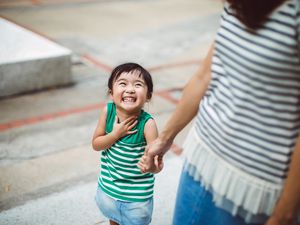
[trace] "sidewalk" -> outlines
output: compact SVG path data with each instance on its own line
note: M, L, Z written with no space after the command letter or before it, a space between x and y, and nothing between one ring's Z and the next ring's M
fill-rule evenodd
M153 114L160 130L175 108L184 85L191 76L195 72L213 39L218 23L219 13L221 6L219 1L175 0L146 1L128 0L123 1L85 0L41 0L37 1L22 0L0 2L0 15L9 20L65 47L72 51L72 85L0 99L1 108L0 113L0 224L10 225L15 224L27 225L70 224L81 225L108 224L106 219L100 214L93 200L96 189L97 175L99 168L99 154L91 149L91 140L100 112L108 99L106 85L109 73L114 66L125 61L134 61L143 65L151 72L154 83L154 94L150 103L145 106L145 110ZM165 168L156 178L153 220L151 225L167 225L171 223L178 181L183 161L180 148L188 129L188 127L176 138L174 148L165 155Z
M0 221L2 225L17 224L31 225L52 224L58 225L73 224L79 224L77 225L87 224L94 225L98 224L109 225L108 220L102 215L100 213L94 201L93 200L97 184L96 179L93 181L81 181L74 185L74 186L60 192L54 193L35 200L28 201L23 205L4 211L0 215ZM178 178L182 165L182 158L175 156L173 156L166 161L164 171L156 176L156 182L154 200L155 201L154 206L152 225L157 225L162 224L167 225L171 223L177 188Z

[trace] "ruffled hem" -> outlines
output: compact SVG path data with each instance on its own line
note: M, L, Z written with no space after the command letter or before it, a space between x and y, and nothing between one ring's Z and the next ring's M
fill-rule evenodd
M262 218L271 215L273 209L282 190L282 186L280 185L265 181L245 172L225 161L218 155L211 150L198 136L194 127L190 131L184 144L184 152L188 165L189 174L197 181L201 181L205 188L211 190L213 194L215 204L228 211L233 215L241 215L247 222L255 220L255 217ZM224 206L224 202L230 202L232 206L228 207Z

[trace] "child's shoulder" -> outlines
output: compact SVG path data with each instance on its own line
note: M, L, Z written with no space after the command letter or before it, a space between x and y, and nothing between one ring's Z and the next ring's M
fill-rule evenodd
M148 129L150 127L156 126L156 124L155 120L152 115L147 112L143 111L141 114L140 122L142 122L144 129Z
M106 116L107 113L112 111L113 103L109 102L107 104L103 106L102 110L102 114L105 114Z
M113 102L107 102L106 107L109 108L115 107L115 103Z
M143 121L147 122L149 119L153 119L154 121L154 119L151 114L143 110L142 109L140 116L140 120Z
M104 107L108 114L113 114L113 113L116 109L116 107L114 103L115 102L107 102L106 106Z

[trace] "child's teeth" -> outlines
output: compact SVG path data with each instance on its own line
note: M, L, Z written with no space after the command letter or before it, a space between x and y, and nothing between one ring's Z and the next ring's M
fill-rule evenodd
M123 99L125 100L123 101L128 102L134 102L134 98L131 98L127 97Z

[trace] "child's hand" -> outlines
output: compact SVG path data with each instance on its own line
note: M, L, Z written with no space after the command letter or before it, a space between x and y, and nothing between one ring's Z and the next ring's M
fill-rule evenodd
M138 167L139 167L142 173L150 172L153 173L158 173L162 170L164 165L163 161L163 157L161 156L156 155L155 157L150 157L145 151L145 153L142 157L138 163ZM146 167L147 169L147 170L145 169Z
M132 131L130 130L138 123L137 118L136 116L132 116L123 121L124 122L118 123L118 118L116 115L115 120L113 127L113 131L112 132L119 138L120 138L129 134L132 134L137 132L137 129Z

